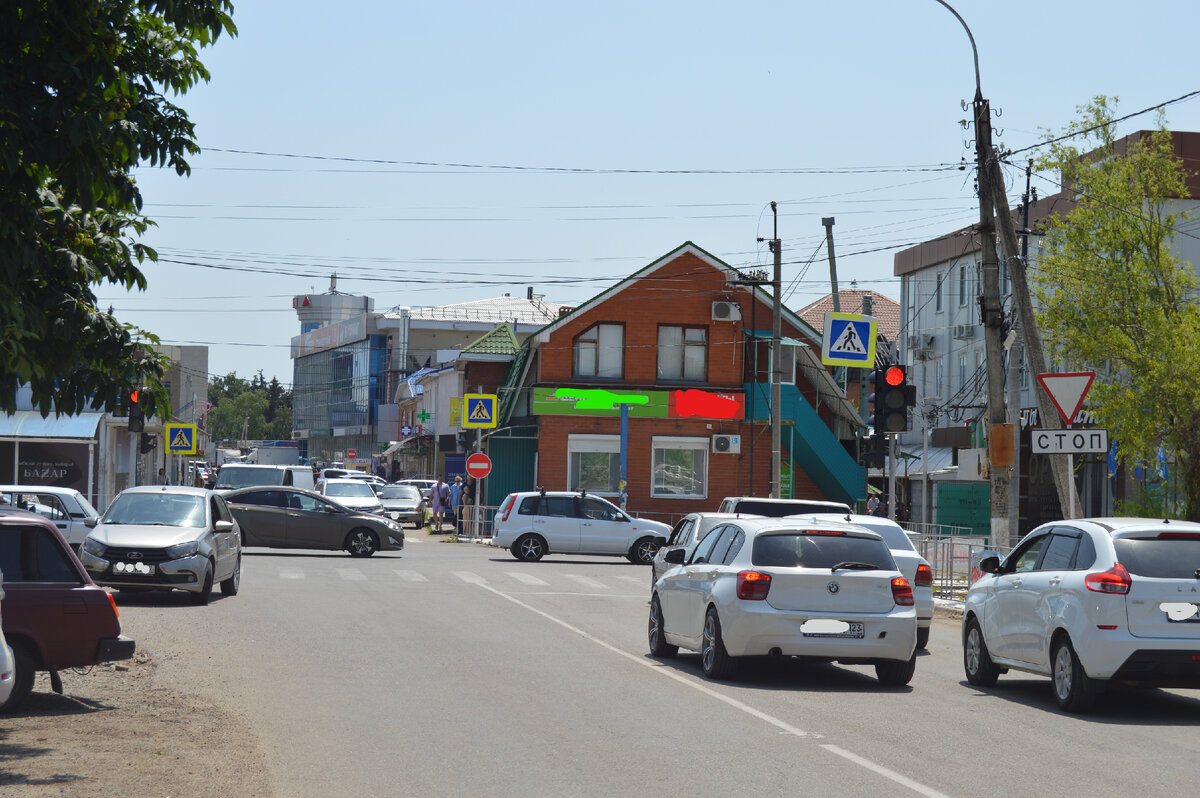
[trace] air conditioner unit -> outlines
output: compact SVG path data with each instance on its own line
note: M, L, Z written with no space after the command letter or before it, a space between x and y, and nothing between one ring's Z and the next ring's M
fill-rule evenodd
M740 454L740 435L712 435L712 451L715 453L723 453Z
M914 352L918 352L934 348L935 336L918 333L909 335L907 341L908 349Z
M726 301L714 301L712 304L712 320L717 321L738 321L742 319L740 307L737 303Z
M976 325L965 324L957 325L953 328L953 338L962 340L975 338L977 329Z

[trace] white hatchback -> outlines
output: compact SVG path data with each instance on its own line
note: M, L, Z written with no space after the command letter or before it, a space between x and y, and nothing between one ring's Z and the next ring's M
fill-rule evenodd
M633 517L604 499L580 492L537 491L509 494L495 514L492 544L509 549L516 559L531 562L537 561L547 554L620 555L637 564L649 564L672 530L666 524Z
M684 549L673 549L665 555L668 562L677 565L658 580L652 593L648 627L649 652L656 657L673 657L680 648L699 652L702 671L710 678L726 678L734 673L739 657L764 655L797 657L848 664L872 664L881 683L900 686L909 683L915 671L916 616L912 586L898 570L888 547L878 535L859 526L802 518L734 520L714 527L686 558Z
M1002 562L997 554L985 553L978 567L984 573L968 590L962 624L965 673L972 686L991 686L1009 669L1050 676L1056 703L1066 711L1084 711L1109 682L1127 682L1145 686L1200 687L1200 523L1134 518L1093 518L1051 522L1032 530Z

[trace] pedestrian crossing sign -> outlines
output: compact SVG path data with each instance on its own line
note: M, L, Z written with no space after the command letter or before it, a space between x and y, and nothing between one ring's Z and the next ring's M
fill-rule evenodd
M877 319L866 315L835 312L826 312L822 348L822 362L827 365L866 368L874 368L877 328Z
M167 444L167 454L197 454L197 425L191 424L168 423L164 426Z
M462 428L495 428L497 424L498 397L493 394L464 394L463 400Z

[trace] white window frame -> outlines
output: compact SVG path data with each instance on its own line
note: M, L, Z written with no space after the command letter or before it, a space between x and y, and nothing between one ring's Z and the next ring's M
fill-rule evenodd
M573 342L573 371L576 376L618 380L624 377L624 336L625 328L623 324L601 322L593 325L576 336ZM605 351L610 349L616 349L617 368L615 373L602 373L602 362L613 355ZM619 346L613 346L602 341L602 336L605 330L619 330L620 340ZM591 362L589 371L584 367L583 358L585 351L580 345L582 341L589 344ZM595 340L583 337L594 333Z
M709 482L708 476L710 457L709 459L711 440L705 437L679 437L653 436L652 441L650 485L652 498L689 499L706 499ZM694 452L699 451L703 456L702 491L698 494L680 494L659 492L655 480L654 474L658 457L659 450L689 450Z
M781 375L780 380L781 384L796 385L796 374L798 359L796 350L801 347L781 340ZM771 348L768 375L769 382L771 371L774 366L773 362L774 354L773 348Z
M579 476L573 467L574 453L602 453L615 454L619 459L620 451L620 435L569 434L567 444L567 490L578 491L580 487L577 481ZM585 486L588 493L603 496L619 497L619 490L613 489L600 490Z
M968 385L967 364L967 356L965 352L960 352L958 358L958 363L959 377L958 381L960 390L966 390Z

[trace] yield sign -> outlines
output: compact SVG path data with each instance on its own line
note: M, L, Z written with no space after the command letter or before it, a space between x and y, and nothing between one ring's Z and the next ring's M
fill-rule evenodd
M1095 372L1070 372L1068 373L1049 373L1036 375L1038 380L1054 404L1067 426L1071 425L1082 405L1085 397L1095 377Z

